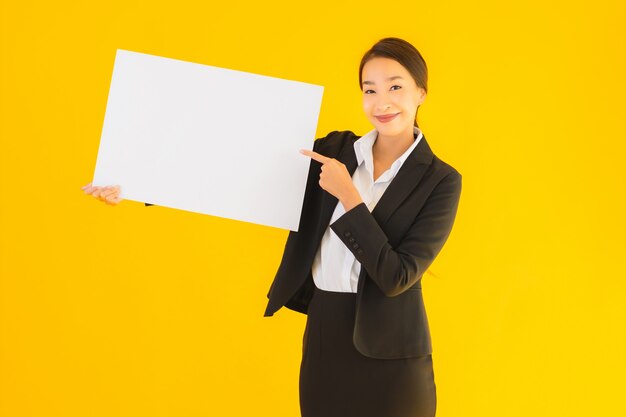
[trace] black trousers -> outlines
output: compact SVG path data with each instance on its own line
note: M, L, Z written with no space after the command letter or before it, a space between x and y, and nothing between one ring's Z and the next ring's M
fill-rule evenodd
M355 349L352 340L356 297L355 293L326 291L316 288L308 308L306 325L303 338L303 352L299 379L301 417L434 417L436 409L436 389L433 370L432 355L398 359L376 359L365 356Z

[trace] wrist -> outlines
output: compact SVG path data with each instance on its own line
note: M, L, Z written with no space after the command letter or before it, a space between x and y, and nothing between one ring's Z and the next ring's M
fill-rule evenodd
M360 195L359 195L357 191L346 198L342 199L341 202L344 207L344 209L346 212L350 210L359 204L363 202Z

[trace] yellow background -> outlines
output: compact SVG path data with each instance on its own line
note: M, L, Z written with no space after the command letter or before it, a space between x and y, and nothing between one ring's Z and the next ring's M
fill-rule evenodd
M352 130L361 136L371 128L362 111L357 69L362 54L381 37L398 36L416 45L429 66L429 95L417 118L435 153L462 173L464 184L458 216L451 237L423 282L433 341L439 417L626 416L625 154L626 15L622 1L491 1L299 2L11 1L2 0L0 31L0 416L298 416L298 376L305 316L283 308L272 318L263 318L268 289L280 260L288 231L128 201L111 208L79 190L93 175L116 48L324 85L325 89L316 138L335 130Z

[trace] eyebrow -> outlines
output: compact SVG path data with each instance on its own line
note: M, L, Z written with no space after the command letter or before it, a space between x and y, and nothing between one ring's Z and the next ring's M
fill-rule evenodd
M388 82L397 79L403 79L403 77L399 76L392 76L387 79ZM367 85L372 85L376 84L372 81L363 81L362 85L363 84L364 85L369 84Z

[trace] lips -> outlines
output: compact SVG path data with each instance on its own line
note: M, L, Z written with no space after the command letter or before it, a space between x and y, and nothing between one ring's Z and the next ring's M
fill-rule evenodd
M390 121L394 119L399 113L395 113L395 114L376 116L375 116L377 120L378 120L383 123L389 122Z

